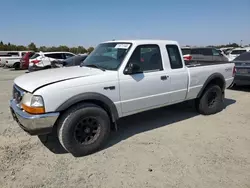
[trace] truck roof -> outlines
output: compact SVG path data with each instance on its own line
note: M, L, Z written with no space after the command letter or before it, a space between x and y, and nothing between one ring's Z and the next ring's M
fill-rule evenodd
M177 41L167 40L161 40L145 39L138 39L136 40L116 40L101 42L104 43L113 43L111 42L115 43L119 42L120 43L131 43L139 45L140 44L174 44L178 45L178 42Z

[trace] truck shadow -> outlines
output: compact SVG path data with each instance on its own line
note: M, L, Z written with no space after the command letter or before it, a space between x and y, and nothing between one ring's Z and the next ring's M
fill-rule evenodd
M125 140L135 135L165 126L168 126L174 123L182 121L200 115L196 111L193 101L188 101L182 103L144 112L134 115L123 118L118 122L118 131L113 131L107 144L102 150L113 146L124 140ZM43 136L39 136L40 141L42 142L44 146L52 152L56 154L61 154L68 153L64 149L59 142L58 137L51 135L47 137ZM232 99L225 99L225 108L237 102Z
M165 126L168 126L174 123L183 121L194 117L200 115L196 110L193 101L185 102L157 109L127 117L120 120L118 124L118 132L112 132L110 140L106 147L107 148L112 146L135 135ZM232 104L236 103L236 100L225 98L225 109Z

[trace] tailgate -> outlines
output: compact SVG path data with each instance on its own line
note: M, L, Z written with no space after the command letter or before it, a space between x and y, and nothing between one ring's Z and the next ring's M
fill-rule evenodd
M235 61L237 62L233 62L235 63L236 71L236 75L250 75L250 61Z

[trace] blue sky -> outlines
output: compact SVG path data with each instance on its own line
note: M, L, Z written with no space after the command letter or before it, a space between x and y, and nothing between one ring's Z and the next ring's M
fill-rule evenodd
M17 44L27 45L31 42L35 42L38 46L43 45L58 45L63 44L71 46L83 45L85 47L94 46L103 41L115 39L163 39L176 40L182 45L201 45L218 44L243 41L243 44L250 44L250 0L155 0L93 0L89 1L85 0L45 0L41 1L31 0L2 0L1 7L0 40Z

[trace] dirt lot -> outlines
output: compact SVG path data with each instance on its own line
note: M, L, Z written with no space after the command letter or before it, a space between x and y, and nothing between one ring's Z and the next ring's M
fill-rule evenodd
M36 136L32 137L21 130L11 117L8 106L8 101L11 96L13 78L24 73L24 71L12 71L0 68L0 176L0 187L58 187L62 188L71 187L103 187L107 188L134 187L160 187L164 188L171 187L223 188L250 187L250 89L226 90L226 107L221 113L206 117L196 113L191 103L180 104L136 115L122 120L119 124L119 132L112 133L110 141L105 149L88 157L75 158L71 155L63 152L54 142L49 143L45 146Z

